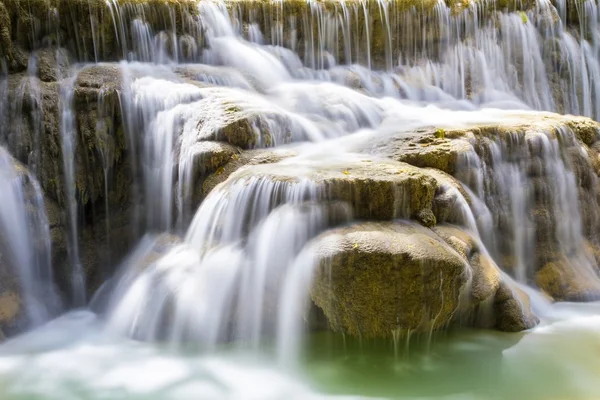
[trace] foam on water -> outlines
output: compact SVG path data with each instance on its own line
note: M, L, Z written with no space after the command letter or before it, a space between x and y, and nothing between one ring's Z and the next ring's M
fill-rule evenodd
M216 354L200 354L169 351L161 346L130 341L106 332L101 321L93 313L86 311L69 313L33 331L9 341L0 347L0 394L6 399L14 400L35 397L58 399L168 399L312 399L405 398L410 399L453 398L543 398L548 395L570 398L592 398L597 391L598 366L594 351L600 331L600 321L597 316L599 304L577 305L553 306L554 317L521 337L465 332L436 342L429 353L421 351L418 346L410 346L410 363L403 357L395 358L386 346L357 349L350 342L342 353L332 349L324 354L318 341L306 349L311 354L301 365L302 377L277 368L269 358L223 350ZM344 385L346 394L342 396L339 385ZM564 340L564 334L577 340Z

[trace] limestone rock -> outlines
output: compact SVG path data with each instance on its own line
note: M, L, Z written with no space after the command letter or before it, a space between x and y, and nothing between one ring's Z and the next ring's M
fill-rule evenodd
M443 185L452 185L454 181L438 171L432 173L428 170L417 168L407 164L388 160L351 159L346 162L335 162L328 165L297 164L293 158L288 158L276 165L257 163L240 169L231 175L225 184L231 184L250 176L275 182L285 182L306 185L314 190L317 196L325 200L346 202L353 208L355 217L360 219L385 220L396 218L414 218L426 226L434 226L436 220L432 210L436 194Z
M479 245L470 234L457 227L446 225L433 228L435 232L468 261L472 272L471 280L469 286L466 308L473 310L459 317L463 318L465 323L470 319L469 324L511 332L520 331L532 328L539 323L539 319L532 311L528 295L513 284L511 279L501 273L499 268L491 257L479 247Z
M573 301L587 301L600 299L600 279L597 272L590 263L595 260L591 257L583 259L568 259L563 256L558 256L553 260L546 263L536 274L536 282L541 289L556 300Z
M46 47L33 52L30 58L30 62L36 63L39 79L45 82L52 82L57 81L68 76L71 60L71 56L66 48Z
M438 169L449 174L455 173L460 156L472 150L471 146L467 140L437 137L442 130L432 130L430 131L416 132L409 135L399 135L391 141L387 139L381 143L375 145L367 150L369 153L385 155L395 160L404 162L419 167L426 168L426 167Z
M457 227L449 225L441 225L433 228L433 231L449 244L456 251L469 262L472 270L472 276L470 284L470 302L475 305L488 299L494 296L500 287L501 281L500 273L499 269L488 255L484 253L482 254L479 246L470 234Z
M201 185L197 185L194 196L195 203L199 203L211 191L219 184L226 181L235 171L245 166L265 164L273 164L290 157L292 157L297 154L292 150L270 149L257 149L255 150L244 151L239 154L233 154L226 164L222 165L213 173L205 177Z
M394 331L438 329L449 323L458 307L461 288L468 281L469 267L465 260L432 231L418 225L409 223L362 223L350 227L331 230L316 239L318 262L311 294L313 300L326 314L333 329L365 338L391 336Z
M220 87L207 87L201 89L202 99L189 105L196 123L197 131L194 135L195 140L223 141L243 149L262 148L289 143L292 139L292 121L284 112L273 109L272 105L263 101L260 97L251 95L232 88Z
M114 197L110 203L125 202L129 196L129 172L120 166L126 165L123 155L126 143L121 123L120 109L117 90L120 86L120 72L118 66L102 65L85 67L78 75L73 88L73 106L75 129L75 183L78 201L83 205L96 202L105 191L104 172L105 167L115 172L112 185ZM63 167L60 125L61 113L60 102L61 90L60 85L67 82L43 82L35 78L29 78L22 75L10 75L9 80L9 98L20 103L23 113L14 117L13 121L14 125L9 132L10 151L20 160L28 164L32 154L36 164L33 169L46 193L64 207L65 202L62 175ZM41 117L41 124L37 126L31 111L40 109ZM23 96L18 95L22 87L25 91Z
M500 287L494 299L495 327L501 331L512 332L517 332L532 328L539 323L539 318L532 312L530 300L526 293L515 287L511 288L508 284L503 282Z

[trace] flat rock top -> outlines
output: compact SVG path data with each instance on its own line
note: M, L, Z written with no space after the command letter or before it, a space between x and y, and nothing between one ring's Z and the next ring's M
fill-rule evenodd
M321 258L333 257L337 254L352 252L369 253L373 254L408 255L413 262L429 261L438 262L444 261L454 265L464 265L464 259L431 230L415 223L399 222L366 222L350 226L331 230L322 235L318 240L318 253Z

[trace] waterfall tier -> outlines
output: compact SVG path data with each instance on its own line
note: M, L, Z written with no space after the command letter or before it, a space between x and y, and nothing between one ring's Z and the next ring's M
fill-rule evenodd
M23 248L30 248L27 212L11 202L0 207L0 222L17 213L16 228L1 225L0 248L13 249L19 272L7 270L23 287L5 291L28 307L42 301L29 295L32 283L54 294L56 285L67 307L81 306L95 293L93 304L111 331L146 340L166 340L175 345L192 341L209 350L227 340L255 348L272 336L283 361L295 360L303 329L327 328L361 337L395 337L439 330L456 324L516 331L533 327L543 315L547 300L594 300L600 298L599 138L600 98L600 16L595 2L420 2L392 1L176 2L32 1L0 0L0 141L13 158L0 172L22 162L35 185L34 231L44 232L42 253L54 272L36 280L40 267ZM17 186L10 191L16 200L28 189Z

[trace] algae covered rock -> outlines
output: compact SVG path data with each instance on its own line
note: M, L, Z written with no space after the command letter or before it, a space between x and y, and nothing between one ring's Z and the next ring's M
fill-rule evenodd
M516 332L521 331L535 327L539 323L539 319L533 312L531 308L531 302L529 296L522 290L505 282L503 282L498 290L494 299L495 327L501 331L512 332Z
M528 296L514 285L510 279L502 275L496 264L478 245L471 235L457 227L444 225L430 229L408 221L395 222L366 222L327 231L314 240L316 262L311 297L315 304L323 310L332 329L364 338L393 336L397 333L422 332L442 329L452 324L457 324L493 328L504 331L518 331L528 329L536 325L540 320L533 314Z
M591 258L570 260L562 256L560 256L555 259L545 264L536 274L536 282L541 289L556 300L573 301L587 301L600 299L600 280L595 269L590 266Z
M479 245L474 239L472 235L461 229L455 226L449 225L440 225L431 229L438 235L463 257L469 262L472 272L469 291L470 295L470 304L475 305L488 299L494 296L500 287L501 281L500 271L488 254L482 253Z
M253 177L274 182L283 182L306 186L313 192L316 200L340 201L351 205L356 219L387 220L398 218L413 218L426 226L433 226L436 222L436 217L432 210L434 206L436 194L442 186L454 184L453 179L438 171L417 168L408 164L387 160L374 160L353 157L345 161L337 161L323 165L303 162L289 156L276 164L255 161L231 174L225 184Z
M367 150L368 153L383 155L395 160L405 162L414 166L424 168L434 168L450 174L455 174L461 156L472 150L470 143L462 137L462 133L454 135L450 132L446 133L444 129L434 129L426 131L410 133L410 135L399 134L391 140L387 139L375 145Z
M449 323L458 308L461 289L468 279L469 267L465 260L445 242L429 229L410 223L363 223L349 227L331 230L316 239L318 261L311 293L312 299L324 312L334 330L347 332L364 338L392 336L395 331L438 329Z

